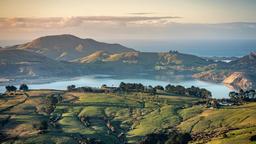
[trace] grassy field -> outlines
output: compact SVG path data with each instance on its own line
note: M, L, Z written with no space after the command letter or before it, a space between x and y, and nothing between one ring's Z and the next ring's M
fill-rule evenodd
M168 129L177 129L183 133L191 133L193 139L190 143L231 144L245 144L254 143L249 139L256 134L256 103L250 103L239 106L226 107L219 109L211 109L200 106L192 105L200 99L183 96L159 95L154 96L144 93L131 93L127 94L105 93L87 93L69 92L50 90L37 90L35 91L30 91L25 94L10 96L5 96L0 98L0 121L2 124L0 128L0 133L9 137L0 143L4 143L70 143L80 143L84 140L98 140L105 143L117 144L126 142L131 143L135 143L143 139L146 135ZM62 96L62 100L54 106L54 110L50 115L43 112L41 108L45 106L45 98L53 94ZM48 129L42 133L36 126L43 121L48 121ZM55 121L50 123L50 120L57 116L59 118Z

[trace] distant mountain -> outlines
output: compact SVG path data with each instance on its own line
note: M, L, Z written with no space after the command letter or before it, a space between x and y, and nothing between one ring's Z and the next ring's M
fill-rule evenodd
M15 49L20 49L29 50L46 56L53 59L59 60L70 61L79 58L87 56L95 52L100 51L104 51L110 53L130 52L135 51L135 50L125 47L119 44L110 44L96 41L92 39L82 39L72 35L68 35L66 34L64 35L56 35L41 37L30 42L23 44L10 47L10 48Z
M256 53L252 52L252 53L241 58L236 58L232 61L228 63L207 58L203 58L196 56L172 51L163 53L145 52L140 52L123 46L119 44L109 44L100 42L90 39L83 39L70 35L56 35L52 36L47 36L39 38L28 43L14 46L8 48L0 49L0 76L5 77L5 76L16 77L23 76L28 78L33 77L48 76L46 77L71 76L75 76L87 74L108 74L130 76L140 75L154 77L176 77L174 76L194 78L209 81L226 83L235 87L246 88L256 87Z
M134 75L135 73L140 74L153 76L154 75L165 75L169 76L180 75L186 75L190 76L195 73L201 72L200 68L203 69L214 63L213 61L204 59L193 55L185 54L174 51L164 53L144 52L139 52L118 44L109 44L100 42L90 39L83 39L70 35L56 35L52 36L47 36L36 39L31 42L6 48L6 51L2 51L1 54L7 56L4 61L8 62L8 53L11 53L15 59L9 59L14 63L5 63L5 65L12 66L12 75L23 75L27 76L37 75L54 76L59 73L60 75L67 74L74 75L87 73L94 73L121 75ZM8 74L9 69L3 70L5 70L2 73ZM62 71L60 74L58 70ZM4 57L0 58L4 60ZM35 60L38 63L34 63Z
M50 76L54 77L55 76L67 76L76 75L80 73L81 71L80 67L78 65L69 63L67 62L61 62L54 60L42 55L32 52L23 50L13 49L1 49L0 52L0 77L10 77L14 79L14 78L23 77L31 78L35 77Z
M246 71L255 72L256 68L256 52L251 52L250 54L236 60L229 63L229 65L230 65L232 69L240 69L244 71Z

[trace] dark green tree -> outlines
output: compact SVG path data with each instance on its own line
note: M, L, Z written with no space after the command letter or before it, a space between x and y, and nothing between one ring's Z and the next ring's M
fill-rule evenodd
M19 90L26 91L30 90L29 89L29 87L25 84L21 84L19 88Z

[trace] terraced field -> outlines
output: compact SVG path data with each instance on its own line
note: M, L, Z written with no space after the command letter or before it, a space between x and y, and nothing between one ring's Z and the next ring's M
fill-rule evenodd
M148 134L160 132L167 129L177 129L182 133L189 132L193 139L190 143L206 143L217 144L222 143L226 144L254 143L250 139L256 135L256 103L250 103L239 106L226 107L219 109L211 109L196 105L192 105L200 99L191 97L162 95L160 94L154 96L144 93L131 93L127 94L109 93L88 93L70 92L50 90L34 90L24 93L22 92L18 95L0 97L0 120L1 124L0 128L0 136L1 143L60 143L108 143L112 144L129 143L136 143L144 139ZM62 97L54 106L54 110L50 113L43 111L48 108L45 101L50 96ZM47 128L42 129L44 120L47 122Z

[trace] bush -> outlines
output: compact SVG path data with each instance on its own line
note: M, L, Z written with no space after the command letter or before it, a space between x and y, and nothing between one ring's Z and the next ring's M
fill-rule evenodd
M164 133L156 133L155 135L155 133L147 135L143 141L139 143L142 144L186 144L191 140L193 139L191 138L190 134L186 133L185 134L179 133L176 131L170 131L172 132Z
M5 87L7 92L12 92L17 90L17 87L13 86L7 86Z
M33 127L38 130L47 130L48 128L48 122L46 120L42 120L44 121L37 122L33 124Z
M28 91L29 89L27 85L25 84L21 84L19 88L19 90Z

